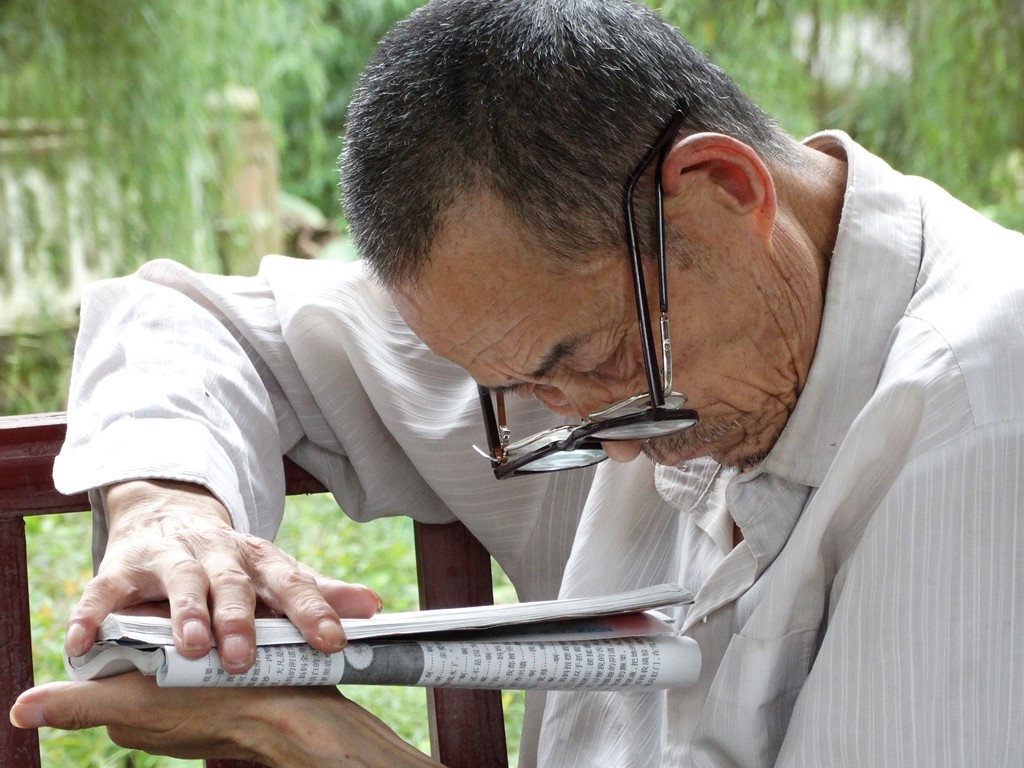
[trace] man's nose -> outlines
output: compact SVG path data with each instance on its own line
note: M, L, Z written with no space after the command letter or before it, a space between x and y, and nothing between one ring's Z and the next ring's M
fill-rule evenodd
M535 386L533 390L533 394L540 403L549 410L564 416L578 416L579 414L575 412L572 405L561 390L555 387L549 386Z
M605 441L601 441L601 446L611 460L622 463L630 462L638 457L641 451L643 441L637 440L609 440Z

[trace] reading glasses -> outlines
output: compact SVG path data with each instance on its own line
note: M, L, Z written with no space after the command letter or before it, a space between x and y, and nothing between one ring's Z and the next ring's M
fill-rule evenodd
M507 423L503 391L480 387L479 393L489 450L473 447L489 460L497 478L586 467L608 458L600 443L609 440L643 440L671 435L689 429L698 421L697 411L683 408L687 396L672 390L672 362L669 332L662 170L664 159L686 116L686 108L681 106L675 112L655 142L626 180L623 203L625 212L627 249L629 253L643 360L647 381L647 390L589 414L582 423L559 426L513 442ZM655 166L657 253L661 348L661 369L655 356L655 344L645 286L633 200L638 181L653 162Z

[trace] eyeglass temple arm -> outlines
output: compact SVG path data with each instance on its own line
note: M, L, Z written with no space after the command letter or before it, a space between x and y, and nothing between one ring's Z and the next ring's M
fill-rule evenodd
M663 195L661 180L662 165L667 151L685 118L686 111L680 107L673 116L659 140L652 146L630 177L625 190L625 205L627 229L627 241L633 268L633 282L641 340L642 352L650 397L654 406L664 406L664 395L671 385L671 356L668 333L667 271L665 249ZM643 173L655 160L656 206L658 249L660 328L663 341L662 356L666 370L664 382L660 380L661 371L654 354L655 346L638 239L635 222L633 199L636 186Z
M665 404L660 380L660 369L654 355L654 341L649 308L646 296L646 291L633 210L632 195L633 184L631 184L627 193L626 205L627 213L627 235L632 266L633 285L639 326L641 337L641 348L650 398L653 405L658 406Z
M484 422L490 456L491 460L496 464L502 463L504 459L504 451L499 432L499 427L489 389L483 386L478 386L478 393L484 418ZM502 423L504 423L504 414L502 414ZM500 392L497 397L501 397Z
M666 247L664 212L664 193L661 179L663 163L669 146L667 143L661 150L656 168L656 189L658 254L657 263L658 268L659 302L660 315L659 322L662 345L662 399L655 404L660 405L664 404L664 396L671 392L672 382L672 361L669 328Z

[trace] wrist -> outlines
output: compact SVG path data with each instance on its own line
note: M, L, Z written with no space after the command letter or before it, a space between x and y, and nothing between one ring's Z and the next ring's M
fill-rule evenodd
M363 768L439 768L440 764L402 740L383 722L345 697L333 686L318 687L262 689L273 692L258 709L256 728L246 729L240 736L238 747L242 752L258 754L258 760L273 768L346 768L357 765Z
M234 736L238 747L243 753L255 754L257 761L271 768L327 768L332 764L321 759L323 753L345 754L337 746L339 739L335 729L344 728L343 714L339 710L338 701L342 696L335 687L322 687L265 689L258 694L259 704L248 713L248 721L255 726L238 731Z
M186 509L190 525L200 521L219 527L231 527L230 516L223 504L204 486L192 483L167 480L146 479L125 481L105 486L101 490L108 523L112 530L116 527L129 524L133 518L141 517L152 523L154 517L169 518L180 517Z

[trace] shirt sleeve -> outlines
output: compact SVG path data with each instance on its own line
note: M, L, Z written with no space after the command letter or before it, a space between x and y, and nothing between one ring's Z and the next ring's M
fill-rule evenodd
M276 530L283 506L282 440L294 430L294 420L279 401L276 412L270 389L271 372L261 360L261 350L246 339L261 333L242 330L244 323L262 324L262 334L272 346L273 301L265 282L257 278L203 278L171 262L154 262L131 277L99 282L85 291L68 402L68 435L53 472L57 488L66 494L135 478L171 479L203 484L223 502L240 532L268 534Z
M57 488L68 493L134 478L176 479L205 485L225 504L238 530L272 539L285 508L282 455L289 455L323 482L349 517L360 520L403 514L430 524L462 520L499 561L525 600L554 596L593 473L585 471L498 482L472 446L484 440L475 384L464 371L433 354L407 327L387 297L360 265L267 257L256 278L201 275L171 261L152 262L133 276L97 283L85 294L68 407L68 437L54 468ZM530 399L509 402L509 417L523 434L551 426L552 415Z
M472 386L467 376L438 360L432 361L436 373L429 392L409 364L415 345L405 326L386 314L383 296L354 268L336 264L318 265L287 260L253 278L201 275L171 261L152 262L131 277L98 283L85 294L69 402L69 435L55 467L55 483L66 493L134 478L172 479L203 484L225 504L238 530L272 538L283 513L284 483L281 455L291 453L326 483L356 520L405 513L427 522L450 522L454 517L398 444L387 422L416 419L415 412L398 413L392 397L371 397L367 388L383 389L389 371L401 365L407 386L425 402L449 397L443 418L453 417Z

